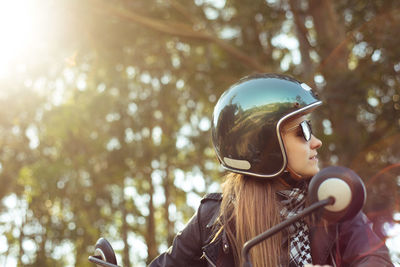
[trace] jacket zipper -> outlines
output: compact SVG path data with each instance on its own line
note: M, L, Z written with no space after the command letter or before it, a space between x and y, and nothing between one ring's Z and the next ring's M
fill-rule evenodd
M216 266L209 258L204 251L202 256L207 260L207 261L211 266L216 267Z

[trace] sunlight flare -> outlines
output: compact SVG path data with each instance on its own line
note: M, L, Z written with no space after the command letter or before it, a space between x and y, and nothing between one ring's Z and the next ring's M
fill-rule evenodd
M25 61L28 56L32 53L31 49L40 42L40 38L43 32L40 26L41 16L39 11L41 7L34 0L0 0L0 77L5 76L9 70L20 63Z

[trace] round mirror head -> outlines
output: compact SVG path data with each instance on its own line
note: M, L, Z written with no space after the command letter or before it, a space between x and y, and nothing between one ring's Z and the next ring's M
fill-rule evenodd
M308 197L311 204L328 198L329 197L333 197L336 201L331 205L325 206L322 211L322 216L329 222L340 222L348 220L352 218L360 212L366 200L366 192L364 184L359 176L352 170L344 167L332 166L324 169L317 173L310 181L308 192Z
M115 253L110 243L104 238L99 238L95 246L95 251L94 255L96 256L100 256L102 260L107 261L105 262L111 263L115 265L117 265L117 261L116 258Z

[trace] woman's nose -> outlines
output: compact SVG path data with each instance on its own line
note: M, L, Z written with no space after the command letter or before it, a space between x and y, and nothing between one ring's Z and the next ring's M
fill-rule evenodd
M312 149L317 149L321 147L322 145L322 141L313 135L312 136L310 144Z

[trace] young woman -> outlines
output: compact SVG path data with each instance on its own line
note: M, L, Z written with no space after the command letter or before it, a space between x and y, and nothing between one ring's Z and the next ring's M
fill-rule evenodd
M291 216L301 211L305 205L308 181L319 171L317 151L323 143L312 134L309 114L321 104L309 86L288 76L273 74L259 74L244 78L227 90L220 98L215 107L212 122L212 132L213 144L218 158L222 166L229 171L222 186L223 192L210 194L203 198L197 212L182 231L178 233L171 247L152 262L149 266L241 266L243 262L241 250L245 242ZM327 222L304 220L298 222L251 249L251 261L254 267L269 266L306 266L314 264L337 266L392 266L384 243L373 233L364 214L360 213L353 220L340 224L331 224Z

